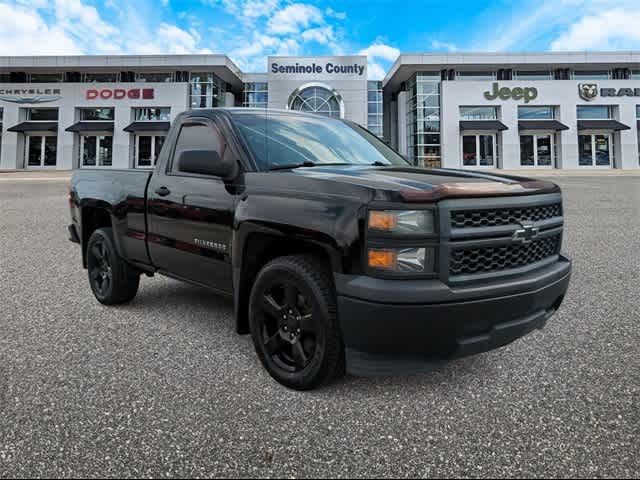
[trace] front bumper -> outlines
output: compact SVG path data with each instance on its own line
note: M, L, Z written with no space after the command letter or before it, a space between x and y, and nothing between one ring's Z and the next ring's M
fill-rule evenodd
M407 373L428 370L449 359L480 353L504 346L534 330L542 328L559 307L568 288L571 272L571 261L561 255L559 262L517 278L456 289L451 288L438 281L400 281L336 275L339 316L347 353L347 368L351 374L361 375Z

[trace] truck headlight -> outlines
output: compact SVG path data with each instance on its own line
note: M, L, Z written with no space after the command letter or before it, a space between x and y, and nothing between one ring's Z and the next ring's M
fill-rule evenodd
M383 210L381 211L369 211L368 227L371 231L380 232L386 232L396 235L431 235L435 233L435 222L433 210Z
M368 264L370 268L384 271L392 273L412 273L416 274L433 273L435 265L435 253L433 248L425 247L420 247L416 248L386 248L382 249L372 248L368 249Z

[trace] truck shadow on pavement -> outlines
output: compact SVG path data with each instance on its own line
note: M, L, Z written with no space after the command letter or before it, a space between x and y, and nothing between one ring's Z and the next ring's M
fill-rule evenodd
M267 375L259 364L250 336L235 334L235 323L232 298L216 294L204 288L168 279L162 279L160 284L142 283L140 292L133 302L120 308L133 313L141 313L164 322L183 322L188 324L191 328L195 327L202 338L232 343L242 358L246 358L246 364L255 366L255 375ZM430 371L405 375L386 375L363 377L348 376L311 394L335 394L349 391L349 395L371 395L371 388L385 390L390 388L397 389L408 389L439 388L453 385L464 388L461 384L478 373L489 374L494 370L490 354L483 354L472 357L460 359L437 366Z

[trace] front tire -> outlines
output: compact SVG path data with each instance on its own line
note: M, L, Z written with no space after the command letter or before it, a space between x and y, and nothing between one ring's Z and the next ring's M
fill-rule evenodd
M276 259L267 264L258 275L252 289L249 308L250 327L257 355L270 375L284 386L297 390L310 390L330 382L343 375L345 370L344 347L337 317L336 296L330 273L318 259L308 255L295 255Z
M113 305L126 303L132 300L136 295L139 287L140 273L123 260L118 254L115 245L112 228L102 228L97 230L91 235L87 247L87 267L90 285L96 299L101 303L107 305Z

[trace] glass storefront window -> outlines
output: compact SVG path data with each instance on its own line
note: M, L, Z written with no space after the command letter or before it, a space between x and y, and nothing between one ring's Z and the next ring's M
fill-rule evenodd
M171 109L168 107L151 107L147 108L134 108L134 117L135 121L170 121L170 115Z
M534 107L526 106L518 106L518 119L529 119L538 120L555 119L555 111L554 107L550 106L538 106Z
M496 136L492 134L478 134L474 135L464 135L462 138L462 160L463 166L472 167L493 167L495 163Z
M520 164L524 167L552 167L554 158L554 135L550 133L548 134L542 134L520 135Z
M190 77L190 106L194 109L220 107L225 105L225 94L226 84L214 74L211 72L193 72Z
M119 81L119 73L83 73L83 82L88 83L113 83Z
M609 80L611 77L611 72L607 70L585 70L581 71L573 71L573 78L576 80Z
M138 135L136 143L136 168L151 168L155 167L159 155L162 147L165 141L166 137L162 135Z
M28 80L32 83L61 83L63 80L63 73L31 73Z
M577 119L613 119L613 107L604 105L587 105L582 106L577 106Z
M288 108L292 110L320 114L335 118L341 118L344 113L342 107L342 100L339 94L324 87L312 85L295 92L289 99Z
M27 119L30 121L58 121L58 108L32 108L27 111Z
M86 167L108 167L112 166L113 145L113 137L110 135L100 136L102 135L82 135L80 138L80 150L81 166Z
M461 120L498 120L498 107L470 106L460 106L460 116Z
M248 82L244 84L243 93L243 107L252 108L267 108L268 104L268 82Z
M426 167L439 167L441 163L440 132L440 72L420 72L411 77L407 84L407 140L408 158L414 165Z
M613 146L611 134L581 134L578 136L579 158L579 165L589 167L603 167L607 168L611 166L613 155Z
M114 121L114 108L81 108L80 111L80 117L81 121Z
M535 164L534 135L520 135L520 162L521 166L534 166Z
M551 135L540 135L536 137L537 162L537 166L546 167L552 166L553 154L553 143Z
M515 80L552 80L553 76L551 71L543 70L545 71L516 71L514 77Z
M466 81L490 81L496 79L496 72L492 71L475 71L477 72L469 71L464 72L456 72L456 79Z
M463 138L463 166L475 166L477 160L476 137L475 135L468 136L466 134Z
M140 82L157 83L169 83L174 81L174 73L155 73L143 72L136 75L136 81Z
M27 166L32 168L45 167L55 167L57 162L57 136L53 135L42 136L40 135L27 136L26 151Z

